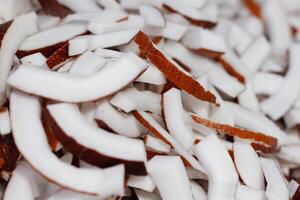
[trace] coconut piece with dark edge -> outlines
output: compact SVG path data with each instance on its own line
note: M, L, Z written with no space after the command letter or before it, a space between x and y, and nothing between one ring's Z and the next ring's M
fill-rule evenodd
M53 132L62 145L71 152L76 155L81 159L91 164L102 168L112 166L117 164L124 163L125 167L127 173L135 175L146 175L146 170L144 162L146 161L146 154L144 144L142 140L128 138L120 135L114 134L91 125L82 115L78 107L74 104L62 103L52 104L47 105L44 114L47 121L53 129Z
M103 198L113 195L119 195L124 193L124 166L120 165L106 169L84 168L77 168L66 163L60 160L53 154L47 141L47 138L41 122L41 106L38 97L28 95L19 91L12 91L10 98L10 107L12 123L13 135L16 145L24 158L38 173L49 181L61 187L82 193L94 195Z
M217 104L216 98L210 91L206 91L202 85L193 78L191 74L186 71L181 67L174 61L161 51L154 45L146 34L140 31L136 36L134 41L137 45L140 52L142 54L147 58L159 69L163 72L166 78L170 81L177 87L184 90L188 93L192 95L201 100L206 101Z

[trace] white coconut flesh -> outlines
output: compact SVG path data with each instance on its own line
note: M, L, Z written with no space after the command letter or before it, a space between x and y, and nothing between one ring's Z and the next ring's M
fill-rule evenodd
M156 184L159 191L163 199L167 200L184 199L189 200L193 200L192 193L190 189L189 182L182 160L177 156L157 156L150 160L147 166L149 173L153 179L154 183Z
M41 108L39 100L37 97L27 95L21 92L13 91L10 97L10 108L12 123L13 135L17 146L24 157L30 164L35 169L43 176L52 182L69 189L80 192L102 196L116 194L123 194L124 168L122 165L111 168L107 173L115 176L108 178L106 174L100 169L79 169L77 168L62 162L52 153L47 141L40 117L41 113ZM105 189L105 185L110 185L109 187ZM32 145L33 140L35 145Z
M99 128L90 125L90 124L83 116L79 110L78 106L74 104L62 103L57 104L53 104L47 105L47 109L50 115L65 135L75 141L79 145L89 149L93 150L99 154L100 159L102 155L116 159L124 160L129 162L132 161L139 162L143 163L146 159L146 153L145 155L144 145L142 141L136 139L132 139L122 136L111 133ZM68 142L68 140L60 142ZM72 151L72 147L70 147L70 151Z
M22 66L13 73L8 80L9 85L29 93L43 96L52 99L70 102L85 102L98 99L109 95L121 89L131 82L146 69L147 65L145 62L132 53L128 53L121 57L116 61L107 66L105 70L102 70L90 76L84 77L77 75L57 73L30 66ZM24 80L28 80L26 85L23 82ZM126 73L126 77L122 75Z
M194 150L197 157L202 164L207 173L209 182L208 193L209 199L213 200L214 199L234 199L238 183L238 175L235 169L234 164L230 156L221 142L216 135L212 134L196 145ZM226 173L223 172L226 171Z
M189 149L194 142L195 139L193 134L192 129L186 122L185 117L186 114L183 108L182 102L181 99L181 94L179 90L173 88L163 94L163 109L166 125L170 133L175 139L181 143L181 145L187 149Z
M0 133L1 135L5 135L11 133L11 124L9 112L8 108L4 107L2 108L0 108Z
M138 137L145 131L143 128L137 121L132 114L130 114L124 113L119 111L110 104L107 100L103 100L98 104L96 112L95 112L94 116L96 120L100 120L105 123L108 127L118 134L123 135L129 137Z

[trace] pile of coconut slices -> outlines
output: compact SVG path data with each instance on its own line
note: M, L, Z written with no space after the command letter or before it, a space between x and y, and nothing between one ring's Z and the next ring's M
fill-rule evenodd
M0 196L7 200L300 200L300 0L0 0Z

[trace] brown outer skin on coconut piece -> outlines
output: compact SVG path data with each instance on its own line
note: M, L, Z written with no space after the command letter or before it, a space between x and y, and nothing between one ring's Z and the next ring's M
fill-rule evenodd
M5 34L12 23L13 21L12 20L1 24L0 25L0 46L1 48L2 39L3 39Z
M0 136L0 170L2 171L11 172L15 169L18 159L19 161L20 155L20 154L14 142L14 140L12 134L11 134L4 136Z
M41 6L42 11L46 14L49 15L56 16L62 18L68 15L69 14L73 13L72 11L61 5L56 1L58 0L38 0Z
M245 77L234 69L231 65L222 58L220 58L216 60L220 62L219 63L223 66L223 69L229 74L237 79L240 83L245 84Z
M261 9L259 5L253 0L243 0L243 2L245 6L250 12L251 14L260 19L262 18Z
M225 53L223 52L213 51L213 50L202 48L198 48L200 49L192 49L193 52L201 56L207 57L212 59L216 59L223 55Z
M143 162L133 161L124 160L107 156L93 150L85 147L79 144L72 138L66 135L63 131L57 124L54 119L51 115L47 108L43 108L42 114L45 116L46 121L52 129L52 131L57 139L66 149L79 158L90 164L103 168L110 167L119 164L124 164L126 173L139 176L143 176L147 175L147 173L145 165Z
M176 10L165 4L163 4L163 7L168 11L172 13L176 13L179 14L189 21L191 23L194 25L209 29L215 27L217 23L209 21L205 20L194 19L184 15L184 14L181 13Z
M266 153L270 153L275 151L277 146L277 139L273 137L265 135L265 134L257 132L249 131L247 130L234 127L224 124L222 124L205 119L193 114L191 114L192 119L197 123L198 123L209 128L212 128L219 132L226 134L230 136L235 136L244 139L249 139L266 144L267 145L264 145L256 143L251 143L251 146L256 150L262 151L262 152Z
M49 68L52 69L56 66L72 57L68 55L69 44L67 41L63 46L58 49L48 58L46 62Z
M209 91L205 91L204 87L190 76L187 75L182 72L165 57L162 52L156 48L147 35L140 31L136 36L134 40L138 47L140 51L140 53L150 60L165 76L169 80L176 86L181 89L201 100L206 101L217 104L216 101L216 97Z

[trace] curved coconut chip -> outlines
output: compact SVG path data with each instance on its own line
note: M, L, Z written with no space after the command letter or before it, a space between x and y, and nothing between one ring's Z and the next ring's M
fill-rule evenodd
M147 169L158 189L161 195L164 200L183 200L181 199L189 200L193 200L192 193L190 189L188 177L182 161L179 156L156 156L147 163ZM177 180L178 181L174 181L174 179Z
M51 151L48 145L44 130L43 129L40 117L41 111L39 100L33 96L29 96L21 92L13 91L10 97L10 108L12 121L13 135L17 146L21 153L34 169L47 179L52 182L66 188L84 193L102 196L103 197L109 196L113 194L123 194L124 170L124 166L117 166L104 171L100 169L79 169L59 161L55 155ZM109 173L110 177L106 177ZM35 145L32 145L33 141Z
M21 64L26 65L38 66L47 68L48 67L44 65L46 62L47 58L40 53L37 53L33 54L26 56L21 59L20 60Z
M206 127L215 129L217 132L226 134L233 137L237 137L253 141L251 144L254 148L255 149L263 152L270 153L276 150L277 146L277 139L273 137L265 135L265 134L258 132L251 131L235 127L228 125L215 122L212 121L201 117L194 114L191 114L192 119L196 122Z
M197 199L207 199L207 195L204 189L195 181L191 181L190 184L191 182L191 189L193 196L194 200Z
M36 21L37 17L35 13L31 13L22 15L16 17L12 23L7 30L3 38L1 43L0 54L0 67L1 65L0 72L0 106L6 102L6 92L7 86L6 81L12 67L14 54L16 53L19 46L25 38L37 31Z
M0 135L6 135L10 133L11 133L11 123L9 114L9 110L5 107L0 107Z
M103 100L98 104L97 109L94 116L96 120L100 120L107 125L110 129L119 134L122 135L129 137L139 137L144 131L144 130L134 117L130 114L128 114L120 112L113 107L107 100Z
M234 142L233 147L233 152L235 165L240 176L244 183L248 186L255 189L259 190L263 190L265 189L264 184L264 178L263 173L258 155L257 154L251 146L245 143L238 142Z
M146 69L147 63L132 53L127 53L120 57L117 61L113 62L106 66L106 68L90 76L84 77L77 75L54 72L30 66L21 66L8 78L8 83L12 86L29 93L35 94L52 99L68 102L85 102L94 100L108 96L123 88L130 83ZM27 84L23 84L25 80Z
M251 14L260 19L261 19L262 16L261 11L260 5L254 0L243 0L243 2L245 6L250 12Z
M153 65L149 65L148 69L135 80L135 82L149 83L151 84L158 85L162 85L166 83L166 80L164 76L161 71L154 66Z
M72 13L71 11L60 4L59 4L57 0L38 0L41 6L41 8L44 13L48 15L51 15L63 18L64 17L68 16L67 15Z
M195 8L180 2L176 1L176 2L169 0L164 0L163 3L164 1L163 7L167 10L171 12L180 14L181 15L191 23L194 25L199 26L205 28L213 28L216 24L216 20L214 14L215 12L212 10L211 9L209 13L208 10L205 14L203 10L202 12L196 9Z
M73 104L62 103L56 104L47 105L45 112L47 122L52 126L56 138L61 142L63 146L83 160L91 164L101 167L109 167L121 163L125 163L126 172L137 175L145 175L146 171L144 164L146 157L144 146L142 141L135 139L130 139L126 137L114 134L93 126L85 119L84 119L77 106ZM65 118L64 116L69 116Z
M284 80L284 78L280 75L274 73L262 72L256 72L254 76L252 81L253 83L254 90L257 95L265 95L270 96L274 94L278 89L283 82Z
M234 199L235 194L238 183L238 175L235 168L234 164L229 154L221 142L215 134L213 134L204 139L200 143L195 146L194 151L199 161L203 164L205 169L207 173L209 183L208 190L208 197L211 199ZM226 171L226 173L223 172Z
M162 100L161 105L162 103L163 114L166 126L172 137L173 136L184 148L188 149L192 146L195 140L193 132L191 127L187 124L186 120L186 116L187 114L183 108L181 97L181 92L177 89L173 88L168 91L162 95Z
M225 51L226 50L225 43L224 39L218 34L209 30L208 30L201 28L190 28L185 35L182 40L182 43L185 45L194 52L199 55L215 59L220 57Z
M161 110L161 106L160 103L161 99L161 95L158 94L150 91L139 91L135 88L129 88L119 92L114 96L110 99L110 103L115 106L127 113L131 112L135 110L142 111L149 111L152 113L156 114L160 114Z
M74 37L85 33L86 31L86 27L84 24L74 23L72 24L66 24L53 28L37 33L27 38L22 44L20 48L17 53L17 56L20 58L38 52L42 53L45 57L49 57L50 56L56 51L66 44L66 42L70 39Z
M134 111L133 114L136 118L144 127L148 129L150 133L159 139L172 147L176 151L178 155L180 155L186 164L200 171L201 172L203 172L203 169L200 163L182 146L158 123L151 115L145 112L138 111Z
M134 40L142 54L146 57L159 69L165 74L166 78L179 88L184 90L190 94L201 100L207 101L212 103L216 103L216 99L214 95L210 91L206 91L190 74L183 69L171 59L169 58L156 47L147 36L143 32L139 32Z
M288 200L289 198L289 192L286 184L284 178L279 170L277 165L274 160L267 158L262 158L261 156L261 163L264 174L267 184L266 191L266 195L268 199L282 199Z

